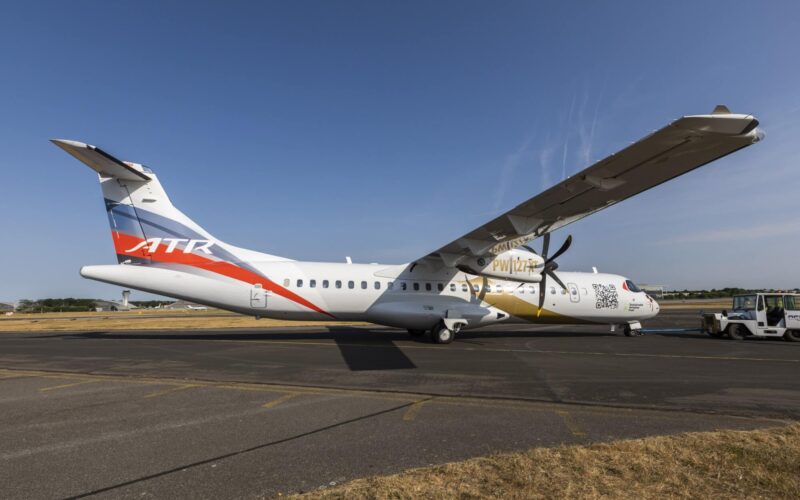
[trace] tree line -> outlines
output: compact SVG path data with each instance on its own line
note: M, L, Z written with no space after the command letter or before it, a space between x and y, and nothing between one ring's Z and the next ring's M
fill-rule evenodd
M35 300L24 299L19 301L16 310L20 312L86 312L95 311L99 299L80 298L73 298L51 298ZM151 308L171 304L175 301L163 301L151 300L149 301L130 301L129 304L134 305L140 308Z

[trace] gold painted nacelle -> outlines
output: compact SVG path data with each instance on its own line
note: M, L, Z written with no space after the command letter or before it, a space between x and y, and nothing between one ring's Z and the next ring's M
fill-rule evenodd
M544 261L540 256L524 250L514 249L502 253L496 256L475 257L462 262L458 266L460 270L471 274L507 280L529 283L537 283L542 281L541 273Z

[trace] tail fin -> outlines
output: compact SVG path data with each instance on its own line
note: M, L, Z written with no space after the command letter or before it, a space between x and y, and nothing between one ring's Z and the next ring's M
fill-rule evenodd
M211 247L218 243L210 234L175 207L171 202L154 173L143 165L122 161L94 146L75 141L61 140L52 140L52 142L97 172L99 176L117 256L119 262L131 262L150 263L154 254L173 253L211 255Z

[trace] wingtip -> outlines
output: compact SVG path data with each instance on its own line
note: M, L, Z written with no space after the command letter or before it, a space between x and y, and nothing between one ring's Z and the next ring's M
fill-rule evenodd
M64 148L65 146L69 147L84 148L90 148L91 146L85 143L77 141L64 139L50 139L50 142L60 147Z

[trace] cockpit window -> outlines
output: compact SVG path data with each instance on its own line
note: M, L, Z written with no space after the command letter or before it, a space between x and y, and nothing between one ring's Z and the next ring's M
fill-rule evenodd
M630 280L626 280L625 284L630 291L636 293L642 292L642 290L634 283Z

